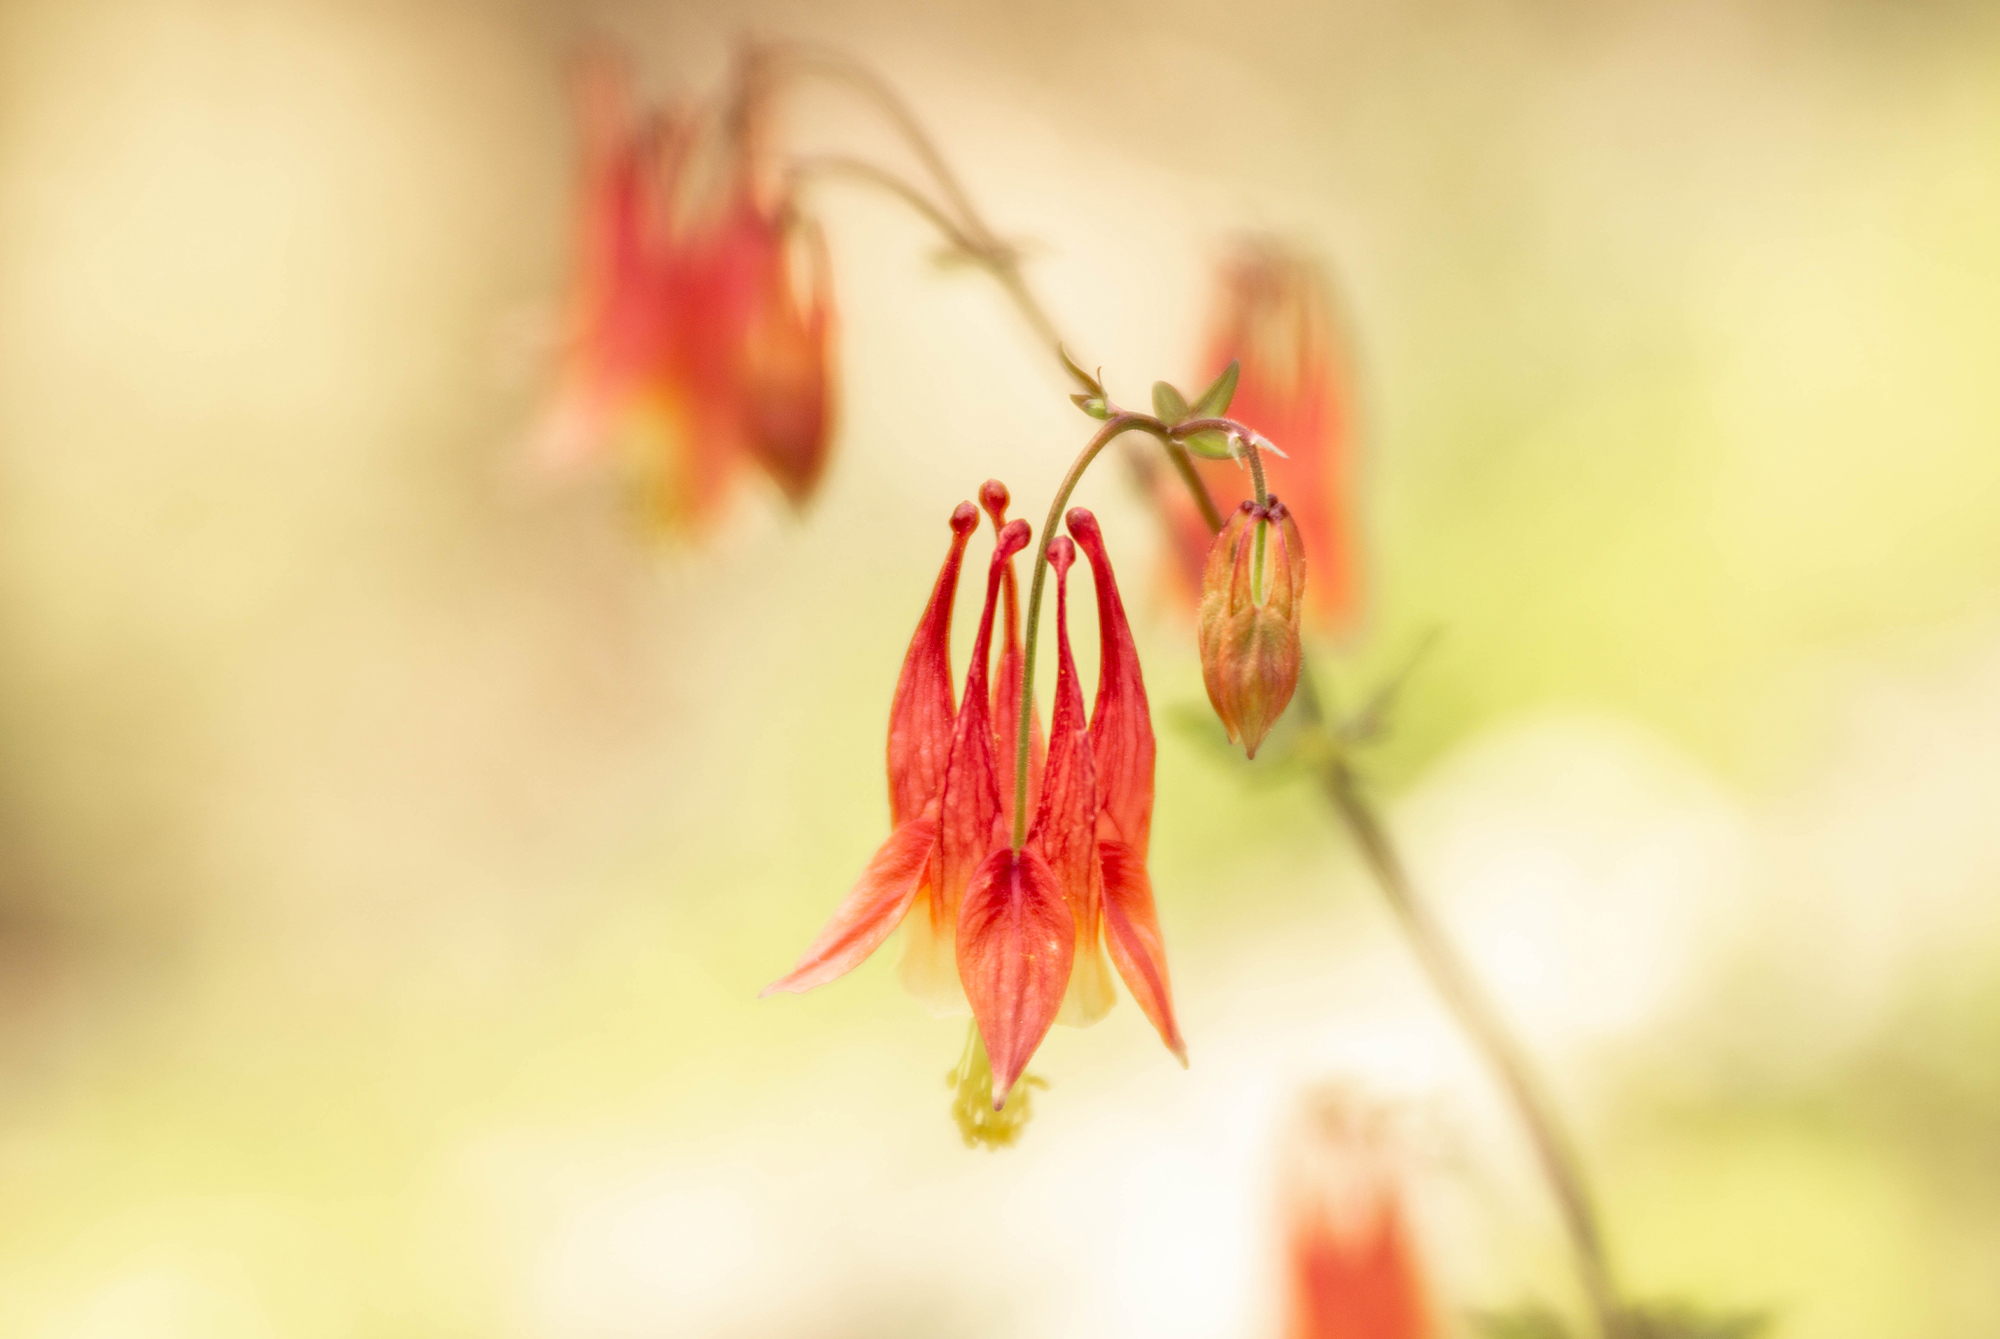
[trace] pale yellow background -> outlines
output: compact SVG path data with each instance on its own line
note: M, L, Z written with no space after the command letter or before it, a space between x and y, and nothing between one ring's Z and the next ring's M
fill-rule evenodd
M1187 624L1153 593L1154 531L1113 469L1087 480L1135 605L1162 739L1154 872L1194 1066L1175 1068L1128 1001L1090 1033L1057 1031L1036 1064L1052 1083L1018 1151L962 1151L941 1083L964 1033L903 998L885 961L813 996L760 1002L885 831L880 734L895 670L959 501L997 473L1036 516L1088 426L990 285L928 263L935 241L889 203L833 186L814 198L834 251L844 336L844 424L825 490L801 525L754 487L705 548L656 550L603 483L550 484L525 465L566 268L572 175L564 61L589 33L625 41L655 92L712 88L739 30L838 40L907 90L1115 396L1191 375L1216 242L1245 223L1297 235L1340 276L1364 371L1371 617L1365 638L1321 663L1350 702L1436 624L1445 630L1369 766L1424 882L1545 1063L1597 1169L1617 1259L1638 1294L1775 1310L1786 1339L2000 1334L2000 379L2000 32L1987 6L1851 3L1018 6L13 2L0 11L0 1333L44 1339L1214 1337L1273 1334L1273 1148L1301 1088L1340 1079L1404 1110L1428 1262L1451 1309L1569 1296L1552 1220L1516 1137L1313 798L1211 749ZM800 144L893 154L865 109L825 89L798 104Z

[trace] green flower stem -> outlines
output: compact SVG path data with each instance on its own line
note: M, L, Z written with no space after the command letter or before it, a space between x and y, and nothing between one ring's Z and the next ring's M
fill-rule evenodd
M1012 846L1018 851L1024 844L1028 824L1027 801L1033 697L1040 611L1045 581L1047 553L1068 500L1086 469L1106 445L1127 430L1148 430L1166 440L1166 427L1150 415L1120 412L1109 418L1076 458L1060 484L1039 537L1032 573L1025 621L1023 675L1015 764Z
M1211 533L1218 532L1225 521L1194 465L1187 449L1178 442L1168 439L1165 444L1169 458Z
M1261 605L1264 597L1267 533L1269 526L1266 521L1258 521L1253 530L1253 601ZM1260 509L1268 507L1269 500L1260 453L1254 443L1245 440L1244 445L1245 454L1250 466L1257 504Z
M1220 530L1221 518L1179 440L1189 432L1185 425L1170 426L1153 415L1115 409L1073 462L1059 486L1039 538L1031 577L1024 632L1023 676L1015 760L1013 846L1017 850L1024 845L1028 821L1027 801L1033 698L1041 603L1045 581L1047 553L1071 494L1087 468L1110 442L1127 431L1142 431L1162 442L1194 492L1196 504L1213 530ZM1260 499L1264 497L1262 470L1250 430L1231 419L1202 419L1200 423L1237 434L1245 443Z

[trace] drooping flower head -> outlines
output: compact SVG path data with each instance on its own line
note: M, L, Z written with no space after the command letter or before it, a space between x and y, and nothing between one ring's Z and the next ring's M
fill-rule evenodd
M997 527L982 611L962 693L953 707L948 676L951 609L966 540L978 516L968 503L952 515L953 543L910 646L892 704L888 752L892 831L832 919L790 973L765 991L806 991L847 972L881 944L899 923L906 927L905 981L935 1003L969 1003L981 1045L960 1071L1000 1111L1053 1022L1092 1023L1114 1003L1111 963L1171 1051L1185 1063L1145 858L1152 806L1154 741L1137 656L1098 523L1080 507L1067 515L1072 537L1051 540L1047 553L1056 587L1057 682L1044 758L1030 758L1038 774L1024 844L1013 846L1008 796L1015 782L995 730L991 667L997 606L1030 531L1025 521L1004 521L1005 490L994 483L981 492ZM1090 560L1098 591L1101 672L1095 710L1087 716L1068 632L1067 576L1079 545Z
M1228 413L1277 445L1286 455L1264 458L1272 490L1284 494L1307 543L1315 581L1304 610L1311 624L1335 636L1352 629L1363 607L1357 485L1358 426L1353 371L1335 317L1329 282L1316 264L1279 241L1260 237L1240 240L1220 265L1203 366L1213 376L1236 360L1239 372ZM1175 585L1191 599L1197 598L1212 535L1177 477L1160 470L1155 483L1177 561ZM1253 494L1249 475L1231 460L1196 459L1194 464L1222 514Z
M1384 1112L1339 1089L1312 1094L1283 1146L1280 1195L1286 1339L1432 1339L1439 1331L1409 1219L1401 1160Z
M1230 517L1211 545L1203 578L1197 641L1209 698L1231 741L1242 745L1251 759L1294 694L1302 662L1298 615L1305 592L1305 558L1301 534L1286 505L1272 495L1265 506L1246 500Z
M585 64L579 79L583 187L577 256L559 394L541 439L542 455L556 466L608 458L632 478L652 519L671 529L698 525L716 514L746 462L756 461L795 505L809 497L824 467L832 417L833 317L823 240L786 192L774 186L767 147L771 81L756 57L743 60L727 116L682 108L643 114L634 106L628 73L616 58L601 54Z

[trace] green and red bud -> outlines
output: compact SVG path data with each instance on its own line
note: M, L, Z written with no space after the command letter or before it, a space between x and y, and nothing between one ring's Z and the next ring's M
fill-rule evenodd
M1231 741L1242 745L1252 758L1295 692L1301 666L1300 612L1305 580L1304 545L1296 523L1282 503L1272 496L1265 506L1246 500L1216 537L1208 556L1203 579L1198 635L1205 687Z

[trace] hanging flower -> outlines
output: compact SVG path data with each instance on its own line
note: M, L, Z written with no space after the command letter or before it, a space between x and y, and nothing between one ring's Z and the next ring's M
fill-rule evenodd
M824 244L816 225L798 215L790 196L770 185L765 145L771 93L760 61L746 57L719 134L712 114L677 109L643 116L634 107L624 66L600 56L580 76L583 200L566 351L556 404L542 434L542 454L554 465L609 459L629 475L653 519L668 529L699 525L717 513L745 462L755 461L795 505L808 500L824 470L832 418L833 314ZM720 148L720 172L708 160Z
M1198 643L1206 691L1232 742L1242 745L1251 759L1293 695L1301 670L1300 606L1306 590L1303 537L1285 505L1272 495L1265 506L1247 500L1236 509L1211 544L1203 578Z
M1273 238L1242 239L1219 268L1216 303L1202 362L1213 376L1235 361L1241 366L1228 413L1280 447L1285 456L1265 458L1273 491L1284 494L1306 538L1315 584L1305 606L1309 621L1331 635L1351 630L1362 608L1357 486L1357 423L1352 371L1335 322L1330 286L1320 267ZM1212 535L1179 478L1169 471L1157 471L1155 486L1167 520L1175 562L1173 584L1191 600L1197 599ZM1248 475L1234 461L1197 459L1193 463L1223 516L1252 493Z
M907 925L904 979L926 998L965 1000L974 1016L978 1044L954 1076L961 1091L976 1090L980 1107L1002 1112L1037 1047L1058 1018L1084 1026L1102 1016L1115 1001L1105 952L1168 1048L1185 1063L1145 858L1152 802L1154 741L1136 651L1096 519L1080 507L1067 515L1072 539L1057 537L1047 551L1056 586L1057 677L1054 708L1024 843L1014 846L1008 803L1015 777L1001 769L989 670L997 605L1030 531L1025 521L1003 521L1007 493L996 482L981 491L998 531L964 690L954 711L948 682L950 613L964 546L978 514L966 503L952 516L953 544L905 659L891 711L889 766L893 832L795 969L764 992L802 992L852 970L900 924ZM1068 633L1067 576L1079 543L1089 557L1098 589L1102 668L1095 712L1087 717ZM981 1131L1004 1143L1016 1122Z
M1404 1186L1383 1113L1336 1089L1312 1096L1284 1147L1281 1190L1285 1324L1284 1339L1430 1339L1439 1333L1405 1207Z

